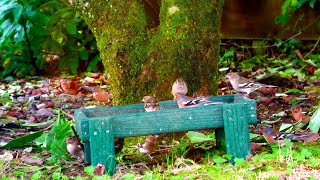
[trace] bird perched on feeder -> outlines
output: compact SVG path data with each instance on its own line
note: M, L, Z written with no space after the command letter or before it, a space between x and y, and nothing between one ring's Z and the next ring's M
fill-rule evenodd
M188 91L187 85L185 81L181 78L179 78L173 83L172 87L172 91L171 91L173 95L178 94L178 93L181 94L186 95Z
M145 108L146 112L150 112L159 110L160 108L160 107L159 103L155 97L151 96L144 96L143 100L142 100L144 103L144 110Z
M138 144L138 146L140 153L147 154L151 159L153 158L149 155L157 149L158 144L157 140L159 137L159 135L148 135L144 142Z
M179 107L180 108L188 108L202 106L210 105L215 104L223 104L223 102L215 102L207 100L205 97L195 98L187 97L187 96L183 94L178 93L174 95L174 99L176 100ZM191 99L193 100L190 100Z
M276 86L263 84L256 82L250 80L241 76L236 73L232 72L231 72L226 75L227 80L228 78L234 90L241 93L245 93L248 95L252 92L253 92L260 88L265 87L278 87Z
M186 83L182 78L178 78L173 84L172 87L172 91L171 91L174 96L176 95L174 94L180 94L185 95L185 97L186 99L191 101L192 100L197 99L195 98L204 99L208 99L208 97L204 96L202 92L195 92L193 95L193 97L190 97L186 95L188 91L188 88Z
M67 149L69 153L72 157L80 158L84 158L84 153L81 147L80 143L77 139L76 137L70 137L72 136L66 138L67 148Z

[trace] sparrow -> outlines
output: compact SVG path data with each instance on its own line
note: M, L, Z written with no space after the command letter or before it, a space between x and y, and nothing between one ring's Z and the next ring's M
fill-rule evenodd
M144 108L146 112L149 112L156 111L160 109L160 107L159 103L155 97L151 96L143 96L145 97L141 100L144 102Z
M140 153L149 155L150 158L152 159L152 156L151 158L150 154L153 152L157 149L157 145L158 145L157 139L159 138L159 135L148 135L144 142L138 144L138 146Z
M245 93L248 95L252 92L253 92L262 87L277 87L277 86L261 84L262 83L255 82L241 76L236 73L232 72L231 72L226 75L227 80L228 78L234 90L238 92Z
M104 165L103 165L99 163L95 166L94 171L94 175L97 176L103 176L105 173L105 169Z
M174 94L174 100L176 100L179 107L180 108L188 108L202 106L210 105L215 104L223 104L223 102L215 102L207 100L207 98L205 97L192 98L187 96L183 94L177 93L178 94Z
M280 148L281 147L285 146L284 139L290 139L296 141L302 141L307 142L312 141L319 138L319 134L317 133L306 132L302 133L285 133L273 131L273 129L268 126L260 126L258 128L265 138L269 144L278 143L280 144Z
M181 78L179 78L173 83L172 87L172 91L171 91L173 95L178 94L178 93L181 94L186 95L188 91L187 85L185 81Z
M66 138L67 148L67 149L69 153L72 157L80 158L84 158L84 153L82 149L80 144L76 138L70 136Z

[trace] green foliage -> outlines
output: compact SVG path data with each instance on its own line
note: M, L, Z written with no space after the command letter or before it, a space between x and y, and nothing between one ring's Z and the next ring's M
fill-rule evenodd
M318 133L320 128L320 107L318 107L318 108L314 113L311 118L310 121L308 128L309 128L311 132L316 133Z
M60 167L56 169L56 170L52 175L52 179L55 180L62 180L60 179L65 180L69 179L67 176L62 174L62 168Z
M317 0L284 0L282 4L281 9L282 10L280 15L275 18L275 23L277 24L281 24L282 26L286 25L290 18L290 16L305 4L309 3L309 7L314 8L314 6ZM302 19L297 19L300 20Z
M37 171L37 172L33 174L31 178L32 180L36 180L41 178L42 172L41 171Z
M190 138L190 142L193 143L199 143L209 141L214 141L214 139L212 138L210 138L202 133L194 131L188 131L186 134L187 137Z
M320 74L319 70L313 72L309 70L313 68L316 69L320 69L320 61L317 60L317 55L313 55L308 59L302 59L296 55L291 52L296 48L291 47L289 52L279 51L279 55L284 53L289 55L288 56L275 58L273 57L268 57L267 55L263 56L256 56L250 57L241 61L242 62L229 61L226 59L220 59L221 63L219 63L219 66L222 71L229 69L229 68L238 70L243 69L249 72L253 69L260 68L260 69L264 68L268 74L277 74L282 77L287 78L297 77L299 81L318 79L320 78ZM287 93L302 93L297 89L293 89L286 92ZM261 77L256 77L257 79L261 78L266 75L262 73ZM283 50L288 50L287 48Z
M93 34L89 30L87 26L76 14L73 10L58 0L47 0L43 1L33 0L3 0L0 4L0 41L1 71L0 78L10 75L23 76L29 74L34 74L38 72L47 70L50 65L49 71L56 70L54 67L59 63L60 70L69 70L73 73L77 73L78 64L83 64L91 70L97 70L93 67L97 64L99 58ZM93 62L89 61L96 56Z
M30 134L20 137L10 141L5 145L0 148L4 149L10 149L23 146L31 142L42 135L44 131L42 131L44 130L40 131Z
M220 69L219 67L219 71L225 71L229 69L230 68L225 68L228 67L232 66L234 60L234 56L235 56L233 51L226 51L219 60L219 64L218 62Z
M52 155L56 155L58 157L67 159L71 159L68 153L66 146L66 137L70 136L74 136L69 122L63 115L62 111L60 110L56 121L52 127L48 135L46 142L46 148Z

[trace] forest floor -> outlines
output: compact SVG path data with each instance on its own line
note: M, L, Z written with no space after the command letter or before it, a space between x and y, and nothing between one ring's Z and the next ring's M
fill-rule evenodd
M50 77L32 77L25 79L17 79L9 81L1 81L0 90L0 147L0 176L4 179L16 178L35 179L98 179L102 177L94 176L94 167L86 166L84 162L70 157L67 153L65 137L73 134L70 128L74 123L74 111L79 108L90 107L112 106L112 94L107 79L101 74L92 73L83 78L77 77L72 78ZM289 142L286 148L282 149L267 144L255 125L250 126L252 155L245 160L237 160L234 166L227 163L228 156L217 150L213 144L191 144L189 138L182 133L168 135L171 139L164 143L170 148L159 149L152 155L152 159L142 154L134 146L146 137L126 138L124 147L121 152L117 154L117 174L111 179L249 179L305 179L309 178L320 179L320 149L319 138L304 137L297 142ZM285 79L278 76L267 76L258 82L278 86L277 88L265 89L250 94L250 99L256 99L257 105L258 125L269 126L276 131L289 131L294 134L300 133L310 133L310 129L319 127L320 122L319 111L320 81L315 79L306 81L300 81L296 78ZM220 78L218 95L234 94L235 92L225 78ZM245 77L251 79L257 75L253 73L241 73ZM208 137L214 137L214 131L202 131ZM65 125L69 126L67 132L60 129ZM60 144L60 148L53 147L54 144ZM305 125L301 126L302 121Z

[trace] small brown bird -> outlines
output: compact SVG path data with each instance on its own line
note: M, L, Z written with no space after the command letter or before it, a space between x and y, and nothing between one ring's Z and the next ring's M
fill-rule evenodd
M226 78L228 78L234 90L238 92L246 93L247 95L253 92L262 87L277 87L277 86L261 84L262 83L255 82L241 76L236 73L232 72L231 72L226 75Z
M94 99L100 102L110 102L110 96L109 92L103 89L99 89L101 88L97 89L93 91L93 95Z
M138 144L139 151L144 154L148 154L151 159L152 159L150 155L150 153L154 152L157 148L158 143L157 140L159 137L159 135L148 135L145 141L141 143Z
M105 173L105 169L104 165L98 163L95 167L94 170L94 175L97 176L103 176Z
M173 95L177 94L181 94L186 95L188 91L187 85L185 81L181 78L179 78L173 83L172 87L172 91L171 91Z
M194 98L186 96L182 94L177 93L177 94L173 95L175 96L174 100L176 100L179 107L180 108L189 108L193 107L204 106L218 104L223 104L223 102L215 102L207 100L207 98L206 97L202 97Z
M75 137L70 137L72 136L66 138L67 148L67 149L69 153L72 157L80 158L84 158L84 153L81 147L79 142L78 141Z
M147 111L145 112L150 112L160 110L160 106L159 103L155 97L151 96L144 96L143 100L142 100L144 103L144 109Z

